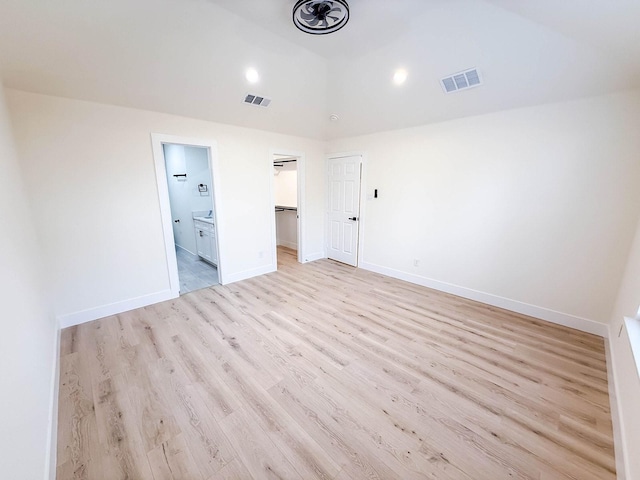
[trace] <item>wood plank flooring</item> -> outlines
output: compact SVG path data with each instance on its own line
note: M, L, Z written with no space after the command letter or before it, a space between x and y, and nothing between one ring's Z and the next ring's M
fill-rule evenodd
M279 248L279 272L226 286L214 286L170 301L64 330L62 335L57 478L113 480L316 479L537 479L614 480L615 467L603 340L597 337L326 260L299 265L292 250Z

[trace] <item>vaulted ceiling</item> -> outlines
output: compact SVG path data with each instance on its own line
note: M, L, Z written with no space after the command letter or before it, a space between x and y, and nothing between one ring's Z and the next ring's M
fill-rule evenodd
M328 36L311 36L298 31L291 22L292 0L111 0L107 2L79 0L4 0L0 4L0 70L6 87L150 110L320 139L343 137L417 125L512 108L559 101L640 87L640 1L632 0L349 0L352 15L346 28ZM440 77L476 66L485 80L481 87L446 95L439 84ZM241 102L246 93L256 93L273 99L269 108L247 106ZM394 86L391 76L398 67L409 72L405 85ZM260 82L250 86L243 75L250 66L260 73ZM330 113L340 116L336 123L329 120Z

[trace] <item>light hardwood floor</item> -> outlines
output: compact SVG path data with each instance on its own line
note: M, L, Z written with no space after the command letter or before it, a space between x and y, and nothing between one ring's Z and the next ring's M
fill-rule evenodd
M170 301L64 330L62 336L57 479L340 479L554 479L599 480L616 478L603 340L597 337L325 260L299 266L290 250L279 249L279 272L230 285L207 288Z

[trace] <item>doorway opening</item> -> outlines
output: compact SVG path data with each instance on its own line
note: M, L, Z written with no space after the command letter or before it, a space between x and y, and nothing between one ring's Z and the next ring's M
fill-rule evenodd
M219 215L216 197L216 182L215 142L210 142L184 139L154 134L152 136L167 258L167 262L172 293L176 296L222 283L221 264L219 252Z
M163 144L173 230L180 286L180 295L219 284L217 245L215 238L215 217L213 213L212 189L211 182L212 176L209 165L207 148L172 144Z
M276 265L280 268L288 262L295 261L302 263L304 258L302 226L303 219L304 159L304 154L293 152L279 151L271 154L270 159L273 175L274 238Z

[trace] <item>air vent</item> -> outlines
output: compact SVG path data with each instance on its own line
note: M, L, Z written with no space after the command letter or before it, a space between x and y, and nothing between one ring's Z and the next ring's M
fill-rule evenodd
M478 69L472 69L457 73L441 79L441 85L445 93L452 93L457 91L476 87L481 85L482 81Z
M257 106L267 107L271 104L271 99L263 97L258 95L252 94L247 94L244 99L243 102L246 104Z

